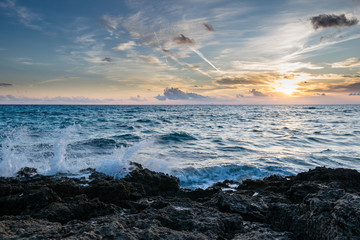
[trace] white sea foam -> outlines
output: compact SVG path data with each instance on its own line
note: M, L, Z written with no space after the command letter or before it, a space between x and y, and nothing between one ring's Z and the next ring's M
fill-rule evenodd
M27 133L27 128L17 128L13 129L9 129L4 133L5 137L1 145L1 156L2 160L0 163L0 176L10 177L15 175L17 171L18 171L27 164L25 160L25 152L20 150L19 148L22 140L26 139Z

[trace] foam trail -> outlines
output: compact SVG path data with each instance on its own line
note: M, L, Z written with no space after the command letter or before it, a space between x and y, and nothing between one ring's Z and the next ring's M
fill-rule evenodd
M206 58L205 57L201 52L191 47L189 48L194 52L205 61L217 71L220 72L222 72L216 67Z

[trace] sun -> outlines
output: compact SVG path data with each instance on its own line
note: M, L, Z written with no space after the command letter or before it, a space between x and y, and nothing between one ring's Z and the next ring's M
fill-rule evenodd
M295 80L283 79L278 81L276 86L275 87L276 91L289 95L291 95L296 92L297 92L298 85L299 81Z

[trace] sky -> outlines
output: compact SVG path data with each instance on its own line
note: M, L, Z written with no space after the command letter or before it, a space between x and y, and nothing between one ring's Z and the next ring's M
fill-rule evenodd
M0 0L0 104L196 104L360 104L360 0L255 0L183 0L179 1L122 0Z

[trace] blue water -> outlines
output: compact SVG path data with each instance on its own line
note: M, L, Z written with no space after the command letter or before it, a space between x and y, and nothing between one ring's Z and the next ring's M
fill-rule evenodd
M50 175L58 173L76 174L82 169L90 167L116 177L123 177L129 170L129 161L137 162L152 170L168 173L180 177L182 187L192 188L208 186L215 182L227 179L242 180L248 178L261 178L274 174L286 175L293 174L319 166L352 168L360 171L360 105L290 106L106 106L17 106L1 105L0 110L0 176L15 176L17 171L24 166L36 167L39 173Z

